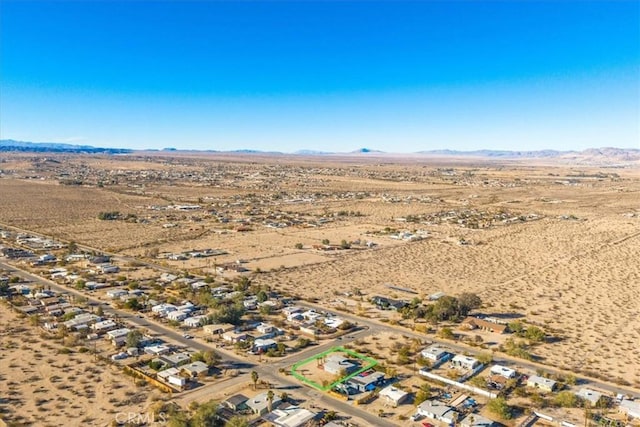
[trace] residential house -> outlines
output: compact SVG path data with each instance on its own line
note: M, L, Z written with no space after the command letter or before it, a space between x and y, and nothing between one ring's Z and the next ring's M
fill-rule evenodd
M110 319L99 322L94 323L96 324L91 325L91 329L95 331L97 333L106 332L114 329L117 328L117 325L113 320Z
M337 375L343 373L349 373L355 371L358 367L358 365L350 361L345 357L340 354L335 353L328 356L323 363L323 367L324 371L334 375Z
M490 370L491 374L498 375L500 375L508 379L515 378L517 374L515 370L506 367L501 365L500 365L495 364Z
M266 334L274 332L275 328L272 324L266 323L260 323L256 328L256 330L262 334Z
M125 344L127 336L131 329L125 328L120 328L107 332L106 335L109 340L111 340L112 344L117 347Z
M183 320L183 324L188 327L193 328L198 327L202 325L202 322L206 321L207 316L205 315L199 315L197 316L189 317Z
M623 399L619 405L619 411L627 415L628 417L636 419L640 419L640 400L635 400Z
M318 415L316 413L306 409L295 406L290 406L284 409L278 408L262 417L276 427L302 427L306 425Z
M289 307L284 307L282 310L283 315L288 318L293 315L302 313L304 311L301 307L293 306L287 306Z
M255 353L263 353L267 351L272 348L277 348L277 344L275 340L271 339L256 339L253 344L252 351Z
M390 404L394 406L394 407L399 405L406 401L410 396L410 394L394 386L391 385L384 388L379 392L379 396L383 398Z
M471 330L478 329L498 334L502 334L508 331L508 328L506 324L489 321L488 320L475 317L467 317L461 324L462 327Z
M240 411L244 409L248 408L246 403L249 399L245 396L241 394L235 394L221 403L225 406L235 411Z
M128 295L128 291L124 289L111 289L106 292L106 296L112 299L120 298L121 297L125 295Z
M201 361L196 361L182 366L181 369L182 371L187 373L191 377L197 377L202 374L208 374L209 368L207 364Z
M229 324L208 324L203 326L203 329L205 333L217 335L221 335L225 333L226 332L233 331L236 327L235 325Z
M99 271L103 274L112 274L117 273L121 270L118 266L111 264L102 264L98 266Z
M181 389L186 385L186 379L180 375L180 371L178 368L172 367L159 372L156 374L158 379L168 384L172 385Z
M444 403L437 400L427 400L418 405L417 413L428 418L448 424L453 424L454 420L457 416L457 413L454 408Z
M484 417L479 414L475 413L470 413L463 419L457 424L463 427L494 427L497 425L494 421Z
M176 310L167 313L167 319L173 321L182 321L188 317L189 316L189 312L182 310Z
M366 392L371 391L380 386L384 383L385 379L384 373L370 370L361 373L357 376L353 377L346 382L347 386L355 389L360 392Z
M144 352L152 355L159 356L170 352L171 350L172 349L168 346L163 344L156 344L158 345L153 345L144 347Z
M557 385L556 381L546 378L534 375L528 378L526 385L529 387L537 388L548 392L552 392L556 389Z
M191 358L188 354L180 352L180 353L166 354L160 355L160 360L166 364L171 367L178 367L186 364L190 362Z
M449 352L444 348L437 344L435 344L426 348L421 351L421 356L431 362L432 368L452 358L453 354Z
M223 340L227 341L234 344L238 342L247 340L249 336L245 333L241 332L228 331L230 332L225 332L222 336Z
M277 394L274 393L273 399L270 404L267 398L267 392L263 392L247 400L246 404L254 413L259 415L263 415L268 412L270 412L269 408L275 408L281 401Z
M473 370L481 366L481 363L476 359L472 357L464 355L455 355L451 361L451 364L456 368L469 371Z
M585 401L585 402L589 402L591 406L595 406L604 401L607 397L601 393L597 391L586 388L581 388L576 394L577 397Z

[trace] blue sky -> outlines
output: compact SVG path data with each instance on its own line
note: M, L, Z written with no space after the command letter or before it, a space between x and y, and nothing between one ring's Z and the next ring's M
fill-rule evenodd
M265 1L58 1L38 2L3 0L0 6L0 137L32 141L49 141L136 148L233 149L350 151L364 146L391 152L410 152L435 149L579 149L608 146L640 148L640 4L636 1L415 1L409 2Z

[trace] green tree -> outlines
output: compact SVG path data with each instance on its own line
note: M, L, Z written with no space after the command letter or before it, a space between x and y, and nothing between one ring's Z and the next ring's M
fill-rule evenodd
M480 308L482 305L482 301L478 295L474 293L463 293L458 296L458 301L460 313L461 316L465 316L472 310Z
M136 329L131 331L127 334L126 341L127 347L137 347L143 337L143 335L141 331Z
M268 403L268 411L271 412L272 410L272 406L274 398L274 393L272 390L268 390L266 398Z
M510 331L517 335L521 336L521 335L524 331L524 327L521 321L515 321L507 324Z
M259 375L256 371L252 371L251 374L251 379L253 383L253 387L255 391L257 387L257 383L259 379Z
M531 326L526 329L525 336L529 341L534 342L540 342L544 341L545 337L545 332L540 328L536 326Z
M571 391L566 390L558 393L553 399L553 403L557 406L561 407L570 408L577 407L579 402L577 396Z
M449 339L453 339L456 337L455 336L451 328L447 327L443 327L438 331L438 335L442 338Z
M135 311L141 310L142 306L138 299L134 297L127 300L124 307L130 310Z
M295 249L303 249L303 247L304 247L302 243L296 243L295 245Z
M199 405L192 417L189 424L190 427L211 427L222 426L225 424L223 422L217 414L219 407L218 403L214 400L212 400L203 404Z
M256 295L256 297L257 301L261 303L267 300L268 299L268 295L267 294L264 290L260 290Z
M492 362L493 358L493 356L489 353L479 353L476 358L479 362L485 365L486 365Z
M503 419L507 420L511 419L513 415L512 413L512 409L507 403L505 397L498 397L493 399L489 402L487 406L489 411Z
M418 405L431 398L431 388L429 384L428 383L424 383L420 388L420 389L416 394L415 401L415 405Z

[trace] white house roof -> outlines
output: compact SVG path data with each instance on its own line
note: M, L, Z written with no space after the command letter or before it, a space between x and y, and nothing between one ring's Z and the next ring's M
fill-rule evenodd
M130 331L130 329L126 328L122 328L107 332L107 336L112 339L127 335Z
M585 388L581 388L575 395L582 399L590 402L595 405L600 399L602 397L602 393L589 389Z
M504 376L506 378L512 378L516 375L516 371L514 370L501 365L495 365L491 368L490 372L493 374Z
M247 406L257 413L261 413L263 411L268 408L267 392L263 392L250 399L246 402ZM274 394L272 405L275 408L281 401L277 394Z
M272 422L279 427L298 427L304 425L315 417L317 413L298 407L290 407L283 410L281 409L277 409L273 411L273 415L278 417L272 419Z
M439 359L442 354L447 353L446 349L437 345L433 345L431 346L426 348L421 351L422 356L426 358L433 359Z
M379 393L380 397L381 396L387 397L390 401L398 402L402 400L408 393L404 391L393 386L389 386L382 389Z
M635 400L635 401L624 399L620 403L619 407L622 411L626 413L631 417L636 418L640 418L640 400Z
M464 355L456 355L452 360L453 363L461 364L470 366L476 364L474 363L478 363L478 360L472 357Z
M179 375L180 371L180 369L176 368L168 368L168 369L158 372L157 375L160 378L166 379L170 376L175 376Z
M460 425L464 427L491 427L496 423L492 420L484 417L476 413L469 413L465 418L460 421Z
M447 418L447 419L451 417L450 412L453 412L453 408L451 406L447 405L442 402L435 400L427 400L418 405L418 412L428 417L438 419Z

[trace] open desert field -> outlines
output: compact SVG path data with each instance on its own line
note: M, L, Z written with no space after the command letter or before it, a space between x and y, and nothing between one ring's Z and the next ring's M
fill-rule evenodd
M160 393L146 386L140 387L135 386L132 379L122 375L119 369L100 361L96 361L90 352L81 352L79 347L74 347L30 324L27 319L18 315L5 304L0 304L0 318L4 324L0 339L0 378L3 390L0 405L0 419L12 425L29 425L50 426L73 425L109 425L116 418L126 420L129 413L143 412ZM68 355L66 349L71 349Z
M33 155L4 156L0 184L0 223L53 236L102 250L136 257L175 268L225 277L216 267L240 263L255 283L330 305L340 298L353 306L374 295L408 299L444 291L449 296L472 291L483 299L482 313L521 319L544 328L554 339L534 348L542 363L640 387L640 202L640 169L637 162L620 167L506 161L379 157L318 158L314 157L204 155L198 158L185 154L155 154L115 157L63 156L45 161ZM214 257L170 260L167 255L209 248L226 252ZM388 289L387 283L414 290L415 296ZM100 212L119 211L117 220L100 220ZM403 239L397 235L404 232L420 239ZM352 296L358 289L363 298Z

